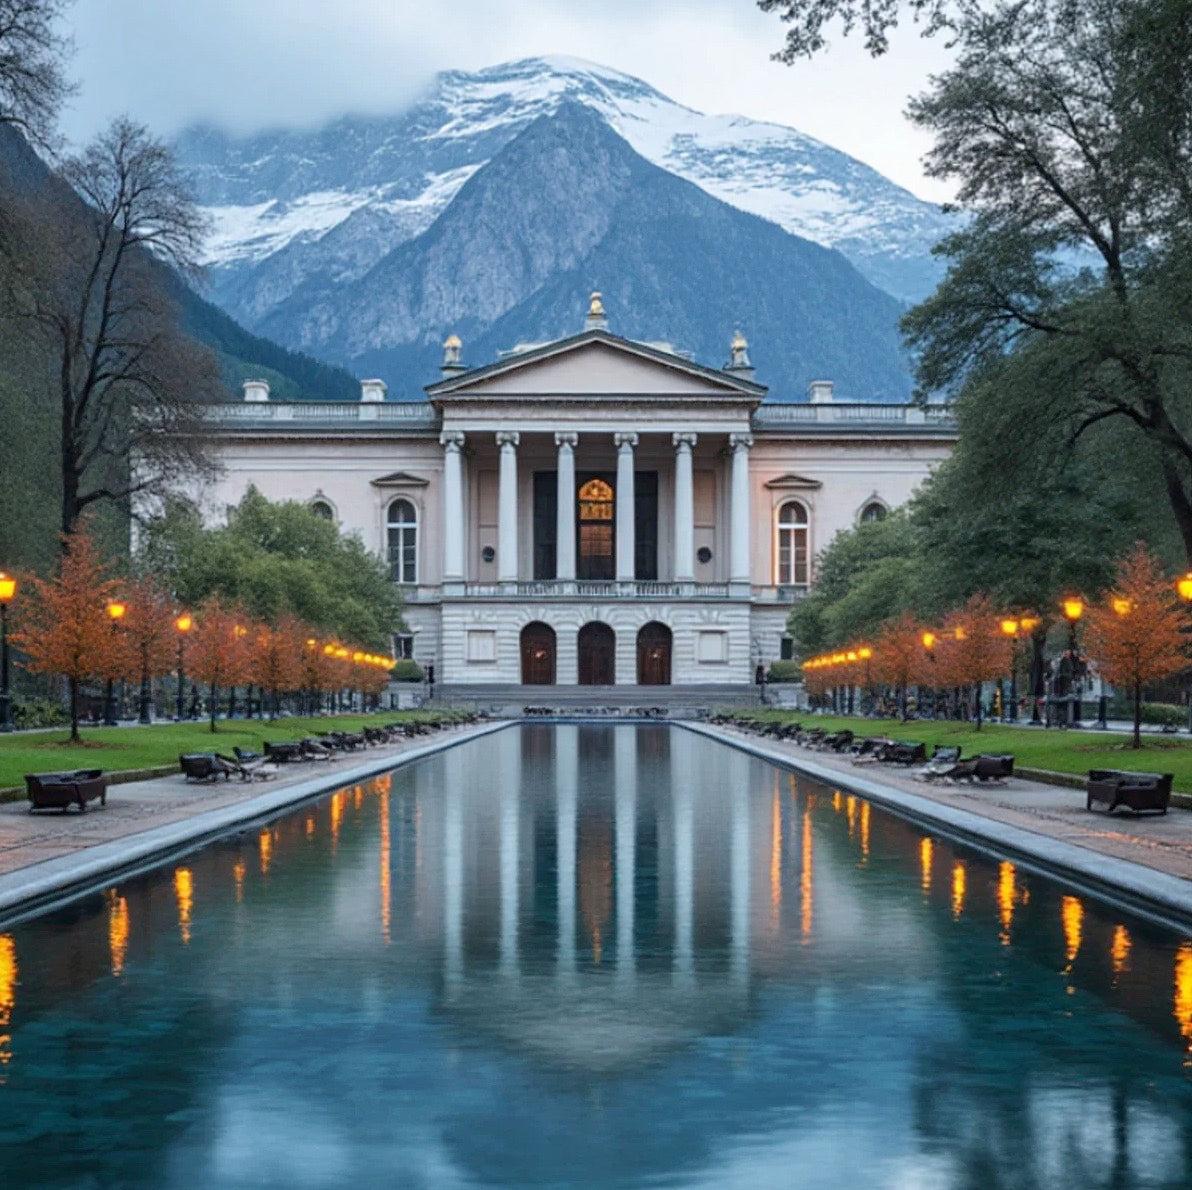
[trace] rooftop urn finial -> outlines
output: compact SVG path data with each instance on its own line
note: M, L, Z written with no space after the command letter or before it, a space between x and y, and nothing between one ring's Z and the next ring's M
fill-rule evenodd
M445 378L455 375L466 370L461 361L462 342L458 335L453 333L447 337L443 345L444 355L441 372Z
M834 381L815 380L810 383L808 390L809 401L813 404L821 404L832 403L834 399Z
M242 385L243 396L244 402L257 403L263 403L270 401L270 385L268 381L262 380L245 380Z
M748 353L748 342L741 330L737 328L730 346L731 359L729 364L725 370L740 376L751 381L755 372Z
M360 399L362 403L379 403L384 401L387 393L387 386L382 379L367 379L361 381L361 394Z
M601 293L597 291L592 293L590 297L590 302L585 322L585 331L602 330L607 330L608 324Z

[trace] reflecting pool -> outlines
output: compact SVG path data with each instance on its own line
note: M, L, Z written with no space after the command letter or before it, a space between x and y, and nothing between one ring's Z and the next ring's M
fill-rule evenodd
M531 725L506 729L301 808L281 819L0 935L0 1186L293 1187L359 1186L874 1187L1172 1187L1192 1183L1192 942L920 830L842 791L811 783L677 727Z

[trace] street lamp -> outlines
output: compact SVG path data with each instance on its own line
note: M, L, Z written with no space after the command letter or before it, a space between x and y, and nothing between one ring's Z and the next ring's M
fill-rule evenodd
M1081 690L1079 657L1077 647L1077 635L1076 626L1083 614L1084 608L1083 600L1076 596L1067 596L1062 600L1061 607L1062 612L1069 625L1069 645L1071 681L1069 696L1070 702L1069 724L1075 728L1081 727L1080 716L1080 698Z
M1008 716L1003 707L1003 721L1015 722L1017 718L1017 677L1016 670L1017 638L1021 626L1018 618L1008 617L1000 620L1000 628L1002 633L1011 640L1011 664L1009 706Z
M116 726L117 722L114 698L114 679L109 669L109 675L106 680L105 690L104 717L104 726ZM106 608L110 621L113 640L119 629L119 624L127 612L127 605L121 601L113 599L108 601Z
M11 732L13 728L11 709L9 670L9 657L7 633L7 606L15 596L17 588L17 579L0 570L0 732Z
M1192 603L1192 571L1188 571L1176 581L1177 594L1186 605ZM1192 734L1192 689L1188 696L1188 730Z
M184 715L184 686L185 682L184 665L184 644L186 636L191 630L193 626L193 618L189 613L183 612L176 617L174 623L175 628L179 635L178 640L177 666L178 680L177 703L177 721L182 722Z

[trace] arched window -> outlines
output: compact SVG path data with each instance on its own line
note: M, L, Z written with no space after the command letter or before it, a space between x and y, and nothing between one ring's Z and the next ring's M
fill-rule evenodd
M415 507L408 499L396 499L389 505L387 532L388 556L392 580L399 583L415 583L417 558L416 540L417 534L417 519Z
M778 512L776 584L784 586L806 586L809 581L808 539L809 521L807 510L799 501L789 501L781 506Z
M860 523L868 523L881 521L885 519L888 514L888 510L884 504L877 500L874 500L865 505L861 512L859 519Z
M334 511L329 503L324 500L316 499L309 504L310 511L320 518L330 521L335 521Z

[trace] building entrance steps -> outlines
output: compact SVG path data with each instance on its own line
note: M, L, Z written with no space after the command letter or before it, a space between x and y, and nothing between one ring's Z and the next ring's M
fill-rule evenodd
M669 718L695 718L699 712L726 707L756 706L760 703L757 688L740 684L583 686L575 685L531 685L492 683L488 684L450 684L435 686L435 703L470 709L483 709L499 715L520 716L527 707L577 713L589 712L601 714L619 711L630 713L637 709L663 708Z

